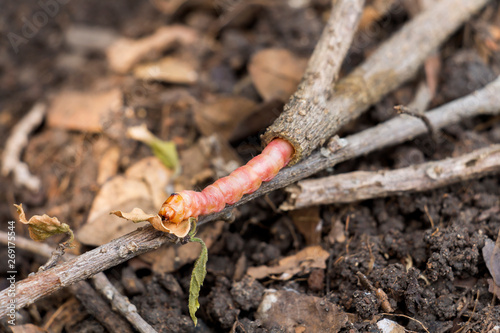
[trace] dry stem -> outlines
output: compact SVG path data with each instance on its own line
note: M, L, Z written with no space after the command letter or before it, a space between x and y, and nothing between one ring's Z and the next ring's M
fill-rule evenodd
M291 198L281 207L287 210L297 209L320 204L345 203L412 192L426 191L459 182L482 177L489 174L500 171L500 145L496 144L455 158L450 158L440 161L430 162L390 171L383 170L374 172L359 171L315 179L302 181L290 188Z

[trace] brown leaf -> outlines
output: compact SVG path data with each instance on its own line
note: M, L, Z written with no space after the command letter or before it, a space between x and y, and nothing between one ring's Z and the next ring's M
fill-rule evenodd
M203 104L199 104L195 109L194 119L198 128L203 135L208 136L217 133L226 139L229 139L232 135L234 131L241 123L243 121L256 111L256 103L253 101L243 97L234 96L232 97L217 97L214 101Z
M348 319L347 315L334 304L322 298L307 295L291 290L279 290L266 293L255 315L258 320L262 322L263 327L269 329L272 327L281 327L283 332L295 332L296 327L301 329L298 331L313 332L337 332L344 326Z
M84 244L98 246L106 243L117 237L136 230L138 226L131 223L124 223L108 213L115 210L130 211L137 206L144 210L153 212L157 210L170 193L165 191L171 180L172 175L172 171L167 168L155 157L149 157L143 159L129 167L126 171L124 175L118 175L105 182L95 197L93 202L86 223L77 231L77 239Z
M48 111L47 122L50 127L61 128L68 130L74 130L88 132L101 132L103 123L107 120L112 113L122 109L123 103L122 94L120 89L113 89L108 91L88 92L64 91L55 96L52 101Z
M317 206L301 209L290 212L291 217L293 222L295 226L298 230L304 237L307 245L315 245L319 244L321 237L322 221L319 214L319 207Z
M497 286L500 286L500 232L498 237L496 243L489 239L486 239L485 245L482 250L484 260L489 271L492 276L494 281Z
M145 221L150 222L153 227L158 230L173 234L180 238L184 237L189 233L191 225L189 220L185 220L179 224L168 222L163 222L161 218L158 214L149 214L145 213L142 209L138 208L134 208L130 213L124 213L120 211L113 211L110 213L119 217L130 220L136 223Z
M284 258L279 261L278 266L265 266L251 267L247 270L247 274L257 279L259 279L277 274L282 274L279 276L274 276L272 277L281 280L287 280L291 278L296 274L301 273L308 273L313 268L326 269L326 261L330 254L320 246L311 246L305 248L294 255Z
M19 221L24 224L28 224L29 232L31 238L36 241L42 241L51 236L64 233L70 233L70 238L69 242L73 241L73 234L68 224L62 223L55 217L50 217L46 214L42 215L36 215L27 220L23 209L22 204L18 205L14 205L16 208L19 215Z
M198 79L197 66L191 61L174 57L166 57L157 61L138 65L134 69L134 77L145 80L155 80L165 82L181 84L192 84L196 83Z
M278 99L286 102L295 91L302 77L307 65L307 60L302 58L298 58L289 51L285 49L265 49L253 55L248 68L252 80L257 90L264 100L268 101L274 99Z
M136 64L147 56L155 53L159 53L178 42L185 44L194 44L198 39L198 33L194 29L178 25L160 27L155 33L146 37L136 40L125 38L121 38L111 45L107 51L107 56L110 67L115 71L121 73L126 73Z

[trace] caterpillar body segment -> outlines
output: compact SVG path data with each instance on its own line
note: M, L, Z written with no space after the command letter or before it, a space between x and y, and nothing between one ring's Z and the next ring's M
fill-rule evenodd
M229 175L218 180L214 184L207 186L202 192L190 191L184 191L172 194L163 204L159 212L163 220L178 224L191 217L197 217L201 215L205 215L221 211L228 204L233 204L240 200L243 195L255 192L263 182L268 181L275 177L280 170L288 164L294 153L294 147L286 140L277 138L270 142L261 153L252 159L245 165L235 170Z

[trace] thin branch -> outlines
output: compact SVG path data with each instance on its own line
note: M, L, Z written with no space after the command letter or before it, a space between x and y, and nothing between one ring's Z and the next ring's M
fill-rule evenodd
M71 291L87 310L91 315L109 331L132 332L128 323L113 311L109 305L104 301L88 282L84 281L80 281L68 287ZM61 247L65 245L60 244L56 250L44 243L36 242L23 237L17 236L15 241L16 249L21 249L36 254L40 255L45 258L49 258L49 262L40 268L39 272L43 271L43 268L56 263L57 260L61 258L63 250ZM8 245L8 234L0 230L0 244ZM99 273L95 276L105 276L104 273ZM70 258L75 256L68 255Z
M149 226L125 235L49 270L40 273L16 283L16 308L18 309L75 282L82 280L126 261L136 256L156 249L168 242L174 240L174 236L157 231ZM411 118L395 118L377 126L346 138L348 146L334 152L322 152L316 153L300 163L283 170L271 181L267 183L254 193L246 196L236 204L218 213L202 217L198 225L217 219L227 214L235 207L270 192L296 182L326 168L355 157L361 156L382 148L395 145L412 139L426 132L426 127L420 120ZM440 128L477 115L489 115L500 114L500 77L481 90L431 111L427 115L435 128ZM7 289L0 293L0 303L5 305L9 301ZM6 309L0 309L0 318L6 314Z
M21 155L23 150L28 143L28 137L30 133L40 125L44 118L46 111L46 105L37 102L28 113L13 129L11 134L6 143L4 151L2 155L2 166L1 171L3 176L5 176L12 172L14 177L14 182L18 185L23 186L36 193L40 189L41 183L39 178L31 174L27 164L21 161Z
M289 199L282 207L287 210L302 208L315 205L338 203L348 203L357 201L402 194L410 192L421 192L480 177L500 171L500 145L496 144L455 158L450 158L439 161L430 162L390 171L383 170L374 172L359 171L315 179L302 181L290 189L291 195Z
M93 288L86 281L80 281L70 286L73 293L93 316L110 331L131 332L130 328L120 317L116 317L107 304L101 299ZM154 333L157 331L151 326L139 315L135 306L113 286L104 273L101 272L93 276L94 284L96 288L104 297L108 299L115 309L124 317L141 333ZM52 248L46 244L37 242L18 236L15 241L16 247L51 259L55 256ZM0 230L0 244L8 244L8 234ZM127 249L119 249L119 255L125 255L134 245L130 242ZM19 305L19 290L16 285L16 305ZM67 256L73 260L80 258L68 254ZM0 317L4 316L2 308L0 311ZM106 253L106 248L102 248L102 253ZM159 237L160 240L169 237ZM55 268L63 266L67 262ZM42 270L34 276L38 276ZM47 272L53 271L49 269ZM32 277L28 277L25 281Z
M133 331L129 324L123 318L113 311L108 303L100 297L99 293L86 281L80 281L68 287L71 291L82 304L90 314L110 332L117 332L132 333ZM104 275L104 273L100 273L100 274Z
M121 314L141 333L156 333L157 331L150 325L138 314L136 306L131 303L128 298L122 295L111 283L103 273L98 273L93 278L94 286L102 295L106 297L117 311ZM167 329L166 327L162 327L163 329Z

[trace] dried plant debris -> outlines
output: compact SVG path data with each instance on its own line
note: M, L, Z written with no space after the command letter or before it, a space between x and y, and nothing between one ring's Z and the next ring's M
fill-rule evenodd
M180 238L184 237L189 233L190 229L190 220L186 220L178 224L169 222L162 221L161 217L157 214L148 214L143 211L139 208L134 208L131 212L127 213L120 211L113 211L110 213L119 217L130 220L135 223L146 221L150 223L158 230L173 234Z
M118 210L125 211L130 211L137 206L146 211L156 211L168 194L166 190L172 179L173 172L165 166L158 158L152 156L143 159L129 167L126 171L124 175L118 175L105 182L96 195L93 202L86 223L77 231L77 239L84 244L93 245L102 245L117 237L123 235L136 229L136 225L129 223L124 223L114 217L109 215L109 212Z
M145 124L140 126L130 127L127 131L127 136L133 139L137 140L146 144L150 147L157 158L168 168L174 171L175 175L180 172L180 168L179 159L176 146L173 141L164 141L158 138L151 133L147 128Z
M12 133L5 145L5 148L2 155L2 175L5 176L12 172L14 177L14 182L19 186L23 186L34 192L40 191L41 182L39 178L31 174L29 170L28 165L20 160L22 152L28 143L28 136L35 128L39 126L45 117L46 107L44 104L39 103L34 105L30 112L13 128Z
M108 61L111 68L118 73L126 73L136 64L152 53L158 53L178 43L187 44L191 45L197 42L199 37L195 30L184 26L177 25L160 27L154 34L136 40L125 38L120 38L108 48L107 53Z
M133 72L135 77L144 80L153 80L172 83L183 84L193 84L197 82L199 78L197 70L197 65L190 61L176 57L166 57L156 61L138 65L135 67Z
M279 332L338 332L346 323L348 318L346 313L342 312L335 304L318 297L305 295L293 290L268 290L263 299L255 315L257 319L261 321L263 326L268 329L279 327Z
M254 278L259 279L266 277L273 277L274 279L285 280L289 280L295 275L299 273L303 274L309 272L312 268L326 269L326 261L329 257L329 253L319 246L311 246L305 248L294 255L286 257L280 260L277 266L266 266L250 267L247 272L247 274Z
M253 55L248 68L252 80L257 90L265 101L276 99L286 102L295 91L303 75L307 65L307 59L299 58L289 51L285 49L265 49Z
M497 241L493 242L490 238L486 239L485 244L482 250L484 260L489 271L493 279L488 279L489 287L489 291L494 294L500 299L500 237L497 237Z
M42 215L36 215L32 216L28 221L21 203L20 205L15 205L15 206L19 215L19 221L24 224L28 225L30 237L36 241L42 241L52 236L60 234L68 234L69 238L66 244L71 244L74 238L73 232L69 226L65 223L60 222L56 217L50 217L46 214Z
M86 92L76 91L63 91L53 97L48 111L47 122L50 127L87 132L92 132L97 133L102 132L107 122L109 122L113 114L122 110L123 104L123 99L121 90L117 88L105 91L90 91Z

